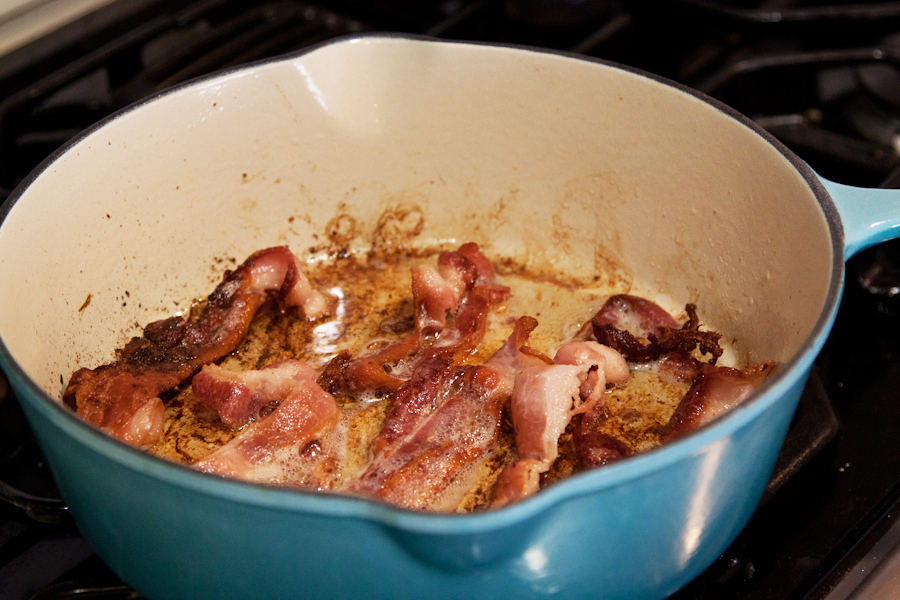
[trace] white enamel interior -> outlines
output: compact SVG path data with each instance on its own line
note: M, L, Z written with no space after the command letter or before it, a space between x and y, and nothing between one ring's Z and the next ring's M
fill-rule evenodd
M59 398L62 382L78 366L96 366L141 325L187 307L191 299L207 295L227 265L214 261L226 255L239 261L261 247L286 243L301 256L328 242L368 248L380 217L396 208L397 219L381 219L392 240L425 224L409 243L477 241L491 257L512 257L538 267L585 278L614 269L616 276L680 305L696 300L704 320L738 341L745 358L785 361L804 343L820 315L830 282L833 254L826 221L808 185L786 159L745 126L689 94L621 69L560 56L515 49L385 38L364 38L325 46L306 55L238 71L186 87L129 111L88 135L43 171L18 199L0 230L0 335L17 362L52 396Z

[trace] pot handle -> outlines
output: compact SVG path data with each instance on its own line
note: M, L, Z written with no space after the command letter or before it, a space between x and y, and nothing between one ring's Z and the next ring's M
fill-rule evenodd
M820 177L821 181L833 200L841 219L844 232L844 257L845 261L860 251L876 244L900 237L900 190L863 188L837 183Z
M60 499L39 497L23 492L0 480L0 500L3 500L24 510L27 515L34 520L43 523L54 524L59 522L68 509L64 501Z

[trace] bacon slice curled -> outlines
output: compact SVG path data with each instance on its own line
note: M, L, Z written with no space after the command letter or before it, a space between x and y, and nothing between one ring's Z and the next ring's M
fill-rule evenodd
M496 283L493 267L475 243L466 243L456 251L443 252L439 255L437 269L429 265L421 265L411 270L415 329L400 339L371 353L353 358L347 352L337 356L326 368L323 384L330 393L355 395L370 391L394 392L410 378L417 364L438 356L450 357L454 362L460 362L472 354L484 336L487 316L490 307L509 295L509 288ZM456 315L452 325L447 327L447 315Z
M569 424L573 415L587 411L591 414L604 395L607 381L620 384L629 378L629 369L623 357L614 350L602 346L595 342L569 342L558 351L552 365L530 366L521 370L516 376L511 401L511 412L519 460L500 473L491 506L498 507L521 499L538 491L539 475L548 470L558 455L557 447L559 438Z
M79 369L71 377L64 395L64 402L75 409L82 418L114 436L136 447L146 448L156 443L164 432L164 406L158 395L176 386L204 365L219 359L235 349L247 333L252 319L271 291L283 309L294 306L301 307L307 318L315 318L325 310L325 298L309 284L296 258L287 247L274 247L256 252L234 271L226 273L223 280L209 297L206 305L196 322L188 323L178 316L152 323L145 328L143 337L133 339L119 352L118 361L95 369Z
M323 390L316 382L318 375L314 369L296 360L288 359L268 368L246 374L242 383L250 394L276 402L283 396L274 412L247 426L235 437L213 453L194 465L199 470L220 475L271 484L295 484L298 477L292 464L306 444L334 428L340 417L338 406L333 396ZM194 391L202 396L208 393L215 394L234 384L234 378L214 370L207 371L206 378L220 377L218 386L205 384ZM200 399L210 403L210 397Z
M503 393L502 379L496 371L484 366L455 366L448 358L436 357L420 362L411 378L401 386L392 398L392 406L381 433L373 443L373 461L355 482L348 486L347 491L373 496L398 506L415 509L436 509L451 483L465 468L479 460L494 444L499 434L501 410L508 397Z

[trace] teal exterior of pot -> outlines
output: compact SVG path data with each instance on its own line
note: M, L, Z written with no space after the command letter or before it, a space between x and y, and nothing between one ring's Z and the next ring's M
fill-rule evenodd
M89 428L60 406L48 403L8 364L4 364L76 523L99 556L128 583L150 599L397 598L505 598L598 597L620 599L666 598L704 570L734 539L752 515L770 475L809 369L795 371L793 376L732 418L685 440L622 463L576 476L519 504L501 510L471 515L430 515L401 510L369 500L269 488L205 475L140 453Z

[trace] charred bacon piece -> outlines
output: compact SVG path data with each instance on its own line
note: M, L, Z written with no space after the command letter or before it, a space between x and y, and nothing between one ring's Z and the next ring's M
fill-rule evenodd
M722 335L715 332L701 331L695 304L686 305L687 321L680 327L666 311L651 301L633 296L621 295L610 298L592 320L593 334L600 343L616 349L630 362L641 363L657 361L656 369L680 382L690 384L690 388L671 417L663 441L671 440L723 414L744 400L767 379L775 364L769 361L741 370L714 365L723 352L718 342ZM586 414L579 429L573 437L577 453L587 467L623 455L629 449L620 441L592 430L594 418ZM711 357L705 364L690 355L696 350ZM647 339L646 344L637 338Z
M711 355L710 364L714 364L723 352L718 342L722 335L715 332L699 330L700 325L694 303L685 306L688 317L687 322L679 328L677 322L663 309L651 301L634 296L620 295L610 298L592 319L593 335L599 343L617 350L630 362L647 363L666 354L678 352L689 353L697 349L703 354ZM647 343L641 342L639 338L645 338Z
M309 284L296 257L285 247L275 247L255 252L233 272L226 272L223 280L208 298L206 305L196 322L186 322L179 316L152 323L145 328L143 337L132 339L118 354L118 361L95 369L79 369L71 377L64 395L64 402L76 410L83 419L133 446L146 448L156 443L164 432L164 406L158 395L179 384L203 366L231 353L244 338L255 314L271 291L283 309L294 306L300 307L308 318L314 318L325 310L325 298Z

